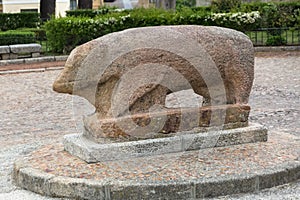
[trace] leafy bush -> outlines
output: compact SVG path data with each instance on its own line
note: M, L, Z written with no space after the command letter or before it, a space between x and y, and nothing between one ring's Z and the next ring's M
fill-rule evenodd
M4 45L21 44L31 43L35 42L35 36L33 32L13 31L8 31L4 32L0 32L0 45Z
M33 32L35 36L36 40L43 41L47 40L46 36L46 32L45 29L41 28L19 28L21 29L17 29L17 31L22 32Z
M199 7L191 7L191 9L195 12L212 12L212 10L211 6L201 6Z
M274 35L276 36L272 36L267 39L266 44L268 46L277 46L284 45L288 42L280 35Z
M196 0L176 0L176 9L179 9L185 7L195 7L196 5Z
M205 19L208 21L212 21L208 24L213 25L221 26L234 29L241 31L253 30L253 29L257 28L258 23L261 18L260 14L257 10L249 13L243 13L239 12L235 13L213 13Z
M29 13L0 13L0 30L3 31L10 30L14 30L18 28L26 27L31 28L36 28L40 22L39 15L38 13L32 12L33 13L27 12Z
M261 28L295 27L300 26L300 2L288 3L260 3L260 2L240 4L240 0L215 0L213 6L209 7L194 7L182 6L176 11L169 11L152 8L146 9L142 8L129 10L121 10L113 8L105 7L98 10L76 10L67 12L67 17L63 18L52 19L45 24L45 28L49 44L54 51L59 53L63 52L67 53L72 50L75 46L79 45L93 39L115 31L119 31L129 28L149 26L170 25L189 25L187 24L202 25L221 26L236 29L244 32ZM267 32L271 35L270 43L275 43L279 37L272 36L281 36L281 32L274 29ZM187 0L180 0L178 5L183 5L183 2L192 2ZM216 13L217 9L222 12ZM239 10L239 12L234 11Z
M300 27L300 8L295 10L294 9L295 21L295 26L296 26Z
M242 0L213 0L211 4L212 8L213 11L216 12L227 12L239 10L240 7L242 3Z
M75 17L68 17L49 20L45 25L46 32L48 41L51 48L54 52L64 52L68 53L71 50L76 46L111 32L117 31L123 29L123 23L127 20L128 16L116 16L118 17L95 18L96 19L84 17L77 18Z
M240 30L249 30L248 26L253 27L259 18L259 12L245 13L233 13L211 14L208 12L202 10L198 11L188 8L183 8L178 12L157 9L151 8L153 9L134 9L130 11L115 13L111 13L104 15L98 15L94 18L84 17L69 17L52 19L45 24L45 28L47 33L47 38L52 49L56 52L63 52L67 53L72 50L76 46L82 44L93 39L104 35L113 32L136 27L167 25L186 25L190 24L199 25L216 25L223 26Z
M92 18L97 16L98 15L103 15L114 12L120 12L124 10L120 9L119 9L116 7L103 6L96 10L90 9L81 9L66 11L66 16L71 17L71 16L76 17L90 17Z
M253 3L249 3L243 4L241 6L241 11L244 12L259 11L261 15L262 20L260 24L261 28L266 28L271 27L269 28L282 27L292 27L297 26L297 21L298 23L297 17L300 14L296 11L300 9L300 2L288 2L268 3L257 2Z

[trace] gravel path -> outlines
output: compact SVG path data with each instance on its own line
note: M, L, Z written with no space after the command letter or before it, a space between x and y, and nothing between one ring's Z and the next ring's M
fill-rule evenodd
M77 120L73 118L72 96L64 94L58 94L52 91L51 86L59 71L48 71L40 73L32 73L0 75L0 107L1 111L0 126L0 200L54 200L55 198L44 197L15 187L11 180L11 172L13 163L17 158L25 155L42 145L51 143L60 142L63 135L78 132L76 124ZM260 123L265 125L270 129L269 134L275 131L280 132L287 132L300 137L300 123L299 119L300 115L300 52L282 55L278 53L276 56L262 55L256 58L255 81L250 100L250 104L252 108L251 117L251 121ZM298 182L262 191L256 194L242 194L216 198L219 199L300 199L300 182ZM191 99L191 91L184 91L179 94L187 105L193 105L198 98L195 94ZM174 96L169 97L170 104L176 104Z

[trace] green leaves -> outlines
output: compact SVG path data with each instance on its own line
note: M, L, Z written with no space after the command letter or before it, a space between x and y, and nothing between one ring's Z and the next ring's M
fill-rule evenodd
M289 4L289 3L274 4L262 3L245 4L239 5L238 0L237 2L240 7L240 12L227 12L213 13L211 7L193 8L183 7L175 11L170 11L152 8L147 9L143 8L139 8L130 10L115 10L117 9L95 11L91 10L77 11L69 16L64 18L51 19L50 21L46 22L45 27L49 44L54 51L59 53L63 52L67 53L77 46L88 41L112 32L119 31L130 28L138 27L168 25L202 25L221 26L231 28L242 31L247 31L259 28L274 27L280 27L288 25L292 26L299 23L299 17L300 11L296 8L300 7L300 3ZM235 1L230 2L235 4ZM289 15L290 11L293 14Z
M17 31L11 30L13 31L0 32L0 45L5 45L22 44L31 43L35 42L35 35L33 32Z
M0 30L3 31L10 30L14 30L18 28L25 28L23 27L32 28L36 28L39 24L40 20L39 17L39 13L29 12L30 13L0 13Z

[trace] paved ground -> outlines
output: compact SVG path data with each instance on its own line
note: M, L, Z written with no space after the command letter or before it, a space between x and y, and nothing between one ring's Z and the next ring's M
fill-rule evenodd
M0 107L1 111L0 124L0 200L54 200L54 198L43 197L27 191L15 187L11 180L10 175L14 160L27 154L41 145L49 143L60 142L63 135L76 132L78 119L73 117L72 97L68 95L54 93L50 88L59 70L39 73L29 73L0 75ZM299 119L300 115L300 52L296 53L277 53L274 57L267 54L262 54L256 58L255 81L250 101L250 105L252 106L251 121L258 122L267 126L271 132L287 132L300 137L300 123ZM270 189L254 194L241 194L232 196L215 198L222 199L300 199L300 182L298 182ZM187 91L180 93L189 106L195 103L191 97L191 91ZM174 98L170 97L170 101L174 101ZM294 150L300 152L299 148Z

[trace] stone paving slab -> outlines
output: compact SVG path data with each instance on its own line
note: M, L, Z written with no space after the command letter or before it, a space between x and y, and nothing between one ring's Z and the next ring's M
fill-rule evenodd
M56 200L56 198L45 197L19 188L12 183L11 176L13 164L17 158L21 158L36 149L45 144L54 144L62 142L62 136L68 134L80 132L76 124L77 122L73 115L72 97L67 95L58 94L52 91L52 84L60 71L50 71L30 73L0 75L0 111L1 109L0 121L0 200ZM255 60L255 79L253 89L250 98L250 104L252 109L250 115L250 121L260 123L267 127L271 136L275 132L294 134L293 135L300 137L300 121L299 123L300 110L299 106L300 102L300 79L299 75L300 59L300 52L287 52L279 53L266 53L260 54ZM269 189L246 194L241 194L212 198L219 200L251 200L255 199L274 200L295 200L300 199L300 182L298 181ZM184 91L175 96L168 97L170 104L179 104L176 98L180 98L190 106L197 105L196 101L200 98L189 91Z
M61 144L49 145L31 153L28 157L16 163L14 171L14 178L17 184L23 188L45 195L83 199L142 199L190 199L219 196L243 192L252 192L297 180L300 176L300 167L299 152L294 149L300 149L300 143L295 140L297 137L289 134L273 133L267 142L255 143L224 147L204 149L197 151L190 151L153 156L142 157L116 161L103 161L99 163L89 164L74 156L64 151Z

